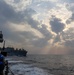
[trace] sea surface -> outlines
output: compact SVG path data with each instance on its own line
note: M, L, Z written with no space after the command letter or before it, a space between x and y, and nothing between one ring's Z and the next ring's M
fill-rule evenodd
M5 59L8 60L10 69L11 69L14 74L15 72L15 75L74 75L74 55L27 55L27 57L13 56L9 56Z

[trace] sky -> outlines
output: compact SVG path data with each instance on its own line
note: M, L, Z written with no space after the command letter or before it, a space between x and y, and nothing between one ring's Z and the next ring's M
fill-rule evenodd
M6 42L6 47L11 46L9 47L19 48L23 48L27 50L29 54L74 54L74 22L74 0L0 0L0 30L3 32L4 38Z

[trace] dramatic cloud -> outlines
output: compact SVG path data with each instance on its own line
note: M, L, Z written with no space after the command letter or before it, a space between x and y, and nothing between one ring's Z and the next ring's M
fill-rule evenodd
M43 23L42 28L37 28L44 36L44 38L41 38L37 40L33 41L33 43L34 45L39 47L43 47L49 44L48 42L51 38L52 39L53 34L52 36L51 32L48 31L46 25L45 26Z
M53 43L61 42L60 34L59 36L58 34L55 38Z
M62 49L64 49L66 49L67 45L71 50L72 52L73 48L73 45L70 44L73 44L74 36L73 37L74 31L73 33L74 28L71 28L71 25L73 25L74 17L74 8L73 0L42 0L0 0L0 30L2 30L4 35L4 39L6 40L6 46L12 45L11 46L24 48L28 49L30 53L56 53L55 47L60 50L59 53L62 52ZM64 50L63 50L63 54L64 52ZM70 50L69 52L71 53ZM72 50L71 48L72 46ZM52 16L53 15L55 16Z
M65 25L66 24L62 23L60 19L55 17L52 17L52 19L50 21L51 28L53 32L57 33L57 34L63 30Z
M73 51L74 47L74 34L73 36L74 32L74 28L70 28L64 32L62 32L62 37L64 41L64 45L67 49L68 47L69 52L67 53L71 54L74 54L74 49Z
M12 7L6 3L2 0L0 2L0 17L1 15L0 21L1 23L4 22L6 23L7 22L20 23L22 20L23 22L23 15L18 12L18 13L15 11L14 11L13 7Z
M8 39L14 41L18 43L18 42L22 42L25 39L21 40L22 38L19 36L22 35L22 33L24 33L24 35L28 37L27 35L29 35L30 37L29 39L33 38L34 34L31 33L31 32L23 32L20 34L19 32L13 32L15 30L12 28L12 29L10 29L10 26L12 27L12 25L8 25L12 23L14 24L15 23L15 26L17 27L19 24L22 24L22 21L23 23L27 23L32 25L37 25L38 22L33 20L33 18L31 18L32 14L34 14L36 12L31 9L27 9L22 12L22 13L21 12L16 12L12 6L8 5L5 1L0 1L0 6L1 7L0 10L1 12L0 13L1 18L0 18L0 28L3 32L5 37L5 39ZM31 37L30 35L32 35ZM27 33L27 35L26 34ZM24 37L26 39L26 38ZM22 30L22 29L21 29ZM24 29L25 30L25 29ZM29 33L29 34L28 34Z

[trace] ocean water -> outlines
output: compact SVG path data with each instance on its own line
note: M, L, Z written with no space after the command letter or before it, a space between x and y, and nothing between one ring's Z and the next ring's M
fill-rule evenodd
M13 73L15 73L17 75L74 75L74 55L28 55L27 57L23 57L13 56L5 58L9 61L9 66Z

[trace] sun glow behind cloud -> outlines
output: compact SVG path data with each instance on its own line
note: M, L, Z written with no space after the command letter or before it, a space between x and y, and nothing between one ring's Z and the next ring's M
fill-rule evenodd
M0 16L3 18L0 18L0 21L1 31L2 29L5 36L5 38L8 42L6 43L7 47L10 44L15 47L14 44L16 44L16 47L21 47L25 48L29 50L29 53L37 53L48 54L46 53L56 54L71 53L69 49L71 49L72 53L73 46L69 45L72 44L73 44L74 39L74 31L73 33L74 27L74 17L74 10L73 6L74 6L73 2L69 0L51 0L2 0L4 1L0 1L0 7L3 7L1 8L0 9L1 11ZM72 46L72 50L71 48ZM68 51L67 49L68 47ZM6 11L8 12L5 12Z

